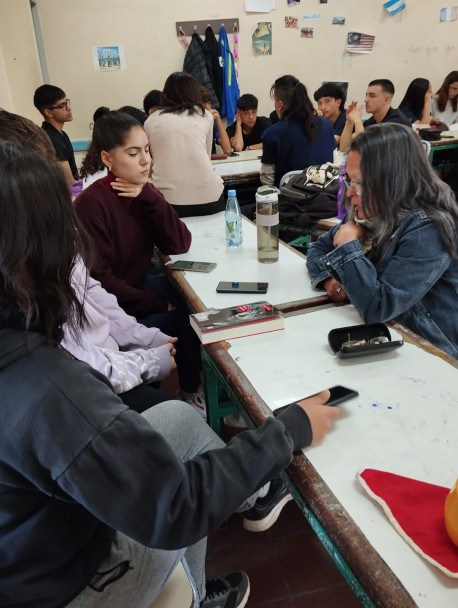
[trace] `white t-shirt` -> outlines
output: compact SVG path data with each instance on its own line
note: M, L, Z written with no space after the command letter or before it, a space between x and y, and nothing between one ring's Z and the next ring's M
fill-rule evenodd
M431 115L436 118L439 118L441 122L442 122L449 126L456 122L458 117L458 109L455 111L453 111L451 101L448 99L444 112L440 112L437 106L437 97L433 97L431 104Z

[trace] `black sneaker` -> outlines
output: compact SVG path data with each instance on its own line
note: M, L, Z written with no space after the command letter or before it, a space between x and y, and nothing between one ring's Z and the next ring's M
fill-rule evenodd
M216 579L206 581L206 595L200 604L200 608L243 608L247 603L250 591L250 585L248 576L243 572L232 572Z
M293 498L280 479L277 478L271 481L269 491L265 497L258 499L252 508L244 512L243 527L247 530L253 532L261 532L269 529L277 520L284 506Z

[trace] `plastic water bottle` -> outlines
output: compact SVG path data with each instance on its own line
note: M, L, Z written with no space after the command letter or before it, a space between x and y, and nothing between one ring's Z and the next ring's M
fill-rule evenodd
M279 218L278 199L279 191L277 188L269 186L261 186L256 193L256 213L257 239L258 261L262 263L273 263L278 261L279 257Z
M236 190L229 190L228 195L225 212L225 218L226 240L227 246L231 248L238 248L242 243L242 217L236 194Z

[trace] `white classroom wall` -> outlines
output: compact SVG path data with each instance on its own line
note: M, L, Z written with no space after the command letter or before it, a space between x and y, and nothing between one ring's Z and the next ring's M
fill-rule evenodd
M323 80L349 81L349 98L362 100L367 83L374 78L390 78L397 90L393 105L398 104L409 82L419 76L431 79L435 91L447 73L458 68L458 21L439 23L439 13L444 4L444 0L409 0L403 13L391 17L384 9L382 0L329 0L325 5L316 0L303 0L294 7L287 7L287 0L278 0L275 12L259 14L246 14L244 0L178 0L172 3L159 0L36 0L51 83L63 88L72 102L74 121L65 128L72 139L90 139L89 123L95 108L100 105L116 108L125 104L141 106L144 94L152 88L161 88L169 73L182 69L185 50L176 35L175 22L197 20L238 18L240 23L238 72L241 91L254 93L260 99L260 114L268 114L273 108L269 95L270 86L276 78L286 73L294 74L307 85L311 97ZM32 104L33 90L42 82L28 0L0 0L0 77L2 81L0 105L40 122L40 117ZM114 72L95 72L92 61L92 46L123 45L128 69ZM271 21L273 26L273 55L254 57L250 38L259 21ZM373 53L368 55L349 54L344 50L348 30L376 35ZM306 24L314 28L314 39L300 38L300 29L285 29L284 16L299 16L299 25L306 25L301 17L316 12L322 17ZM346 22L344 26L330 24L333 16L345 16Z

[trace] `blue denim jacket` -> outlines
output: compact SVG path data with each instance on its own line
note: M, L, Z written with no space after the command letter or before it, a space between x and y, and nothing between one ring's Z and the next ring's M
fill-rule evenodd
M332 277L341 283L350 300L366 323L395 320L431 342L452 356L458 359L458 262L446 250L437 227L423 211L416 211L403 220L391 237L391 241L377 269L366 256L359 241L353 240L337 248L333 244L333 238L338 226L323 235L310 246L306 263L314 288L318 288L325 279Z

